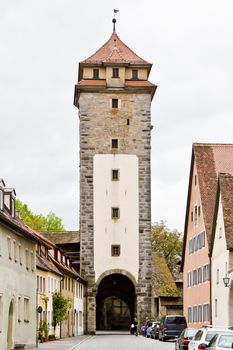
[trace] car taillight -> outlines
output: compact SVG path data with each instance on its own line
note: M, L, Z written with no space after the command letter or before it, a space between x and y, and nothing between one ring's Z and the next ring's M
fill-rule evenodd
M183 345L188 345L189 343L189 338L187 337L185 337L183 341Z
M207 345L205 344L200 344L198 347L199 350L204 349L206 349Z

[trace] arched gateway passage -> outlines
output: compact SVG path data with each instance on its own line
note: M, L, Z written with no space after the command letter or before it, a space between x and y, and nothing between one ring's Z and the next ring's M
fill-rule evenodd
M118 273L114 273L107 276L102 279L98 286L98 290L96 298L96 330L128 330L131 322L136 312L135 306L136 304L135 287L132 281L126 276L122 274Z

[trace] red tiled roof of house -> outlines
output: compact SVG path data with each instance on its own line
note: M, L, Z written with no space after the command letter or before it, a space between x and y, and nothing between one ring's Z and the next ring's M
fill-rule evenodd
M219 184L221 196L223 212L224 223L227 248L229 250L233 250L233 175L232 173L230 174L220 174L219 179Z
M203 144L195 143L193 146L194 155L196 160L198 178L200 189L201 199L204 218L208 243L210 243L212 232L212 228L213 222L217 188L218 174L221 172L233 172L233 144Z
M125 44L121 41L116 32L113 32L109 40L99 49L91 56L80 63L92 64L113 63L120 63L141 64L149 65L151 64L140 57L134 52Z

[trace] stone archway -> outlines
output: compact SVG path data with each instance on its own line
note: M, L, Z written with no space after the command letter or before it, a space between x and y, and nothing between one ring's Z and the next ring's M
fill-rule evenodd
M14 321L15 317L14 302L12 298L9 308L8 317L7 340L7 348L9 349L13 349L14 347Z
M102 280L98 279L98 288L96 298L96 330L129 330L130 326L136 312L136 299L135 286L131 278L125 273L123 274L115 271L111 273L106 273L105 276L101 276Z

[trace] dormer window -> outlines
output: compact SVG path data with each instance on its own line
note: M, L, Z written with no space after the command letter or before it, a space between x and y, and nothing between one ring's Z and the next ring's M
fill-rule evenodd
M133 69L132 72L132 78L133 80L137 80L138 78L138 70L137 69Z
M112 77L115 78L119 78L119 68L113 68L112 71Z
M99 69L94 68L93 71L93 79L99 79Z

